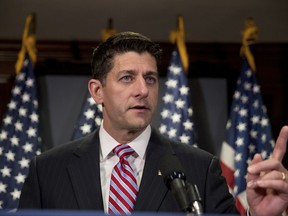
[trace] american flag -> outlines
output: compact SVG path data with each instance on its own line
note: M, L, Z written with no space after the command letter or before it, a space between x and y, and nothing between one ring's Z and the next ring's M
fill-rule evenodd
M264 159L270 157L275 143L272 136L271 129L265 106L262 99L260 87L257 83L255 75L252 71L246 59L244 59L240 76L239 76L235 93L234 93L230 116L226 126L226 139L222 144L220 159L221 159L221 167L231 192L235 198L237 207L241 214L241 215L245 215L245 209L248 207L246 199L246 177L248 164L256 153L260 153Z
M12 90L11 100L7 107L7 111L3 119L0 131L0 209L13 209L17 208L22 186L29 169L29 162L31 158L40 153L41 143L39 132L39 127L38 104L36 82L31 62L29 56L26 54L22 70L16 77L14 86Z
M185 73L183 67L178 49L176 47L172 54L170 65L168 69L166 84L166 88L165 93L162 99L164 103L163 108L161 112L161 121L159 129L161 134L166 135L170 138L176 141L179 141L186 144L196 145L195 140L195 133L193 119L192 120L193 114L192 104L190 98L190 89L188 85L188 81Z
M93 99L90 95L88 91L87 91L86 95L78 120L78 122L75 128L72 136L72 140L82 137L89 134L94 130L101 124L102 118L102 105L100 104L97 105Z

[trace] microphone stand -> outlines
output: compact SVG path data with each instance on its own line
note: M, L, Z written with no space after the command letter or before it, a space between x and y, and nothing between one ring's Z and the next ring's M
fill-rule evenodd
M186 204L187 205L182 206L183 209L186 214L186 216L202 216L203 214L203 209L202 207L200 195L198 189L196 185L190 184L190 183L186 181L185 184L185 194L184 194L186 202L182 202Z
M203 212L202 204L201 203L201 198L198 189L197 185L193 185L188 182L186 182L187 191L187 195L190 205L191 212L188 212L187 215L191 216L193 215L202 216Z
M160 165L160 169L163 176L164 183L173 194L178 204L180 209L188 215L186 216L194 215L201 216L203 212L200 195L197 186L186 181L186 177L184 173L183 169L177 157L173 154L168 154L162 157L162 161Z

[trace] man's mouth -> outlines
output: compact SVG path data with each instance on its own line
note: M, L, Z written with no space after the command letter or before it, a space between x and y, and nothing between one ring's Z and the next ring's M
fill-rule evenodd
M144 110L149 110L149 107L148 107L144 105L138 105L134 106L130 109Z

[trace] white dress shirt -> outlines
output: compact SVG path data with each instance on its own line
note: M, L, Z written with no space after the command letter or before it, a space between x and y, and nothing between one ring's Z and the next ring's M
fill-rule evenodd
M113 154L112 151L116 146L120 144L112 137L108 133L103 127L103 122L102 122L99 133L100 143L100 173L102 194L103 200L104 210L107 214L108 210L108 206L110 182L112 171L114 167L119 161L118 156ZM136 174L136 178L138 187L140 186L142 176L144 167L146 154L146 150L151 133L151 126L149 125L138 137L131 142L127 144L136 151L130 156L129 156L128 160L131 166Z

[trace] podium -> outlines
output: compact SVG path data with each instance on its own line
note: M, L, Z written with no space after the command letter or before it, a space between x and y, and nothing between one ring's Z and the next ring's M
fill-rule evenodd
M20 210L22 211L10 212L0 211L0 216L9 216L7 215L14 216L108 216L105 213L97 211L84 211L56 210ZM186 214L184 213L177 213L173 212L169 213L170 212L165 213L149 212L136 212L130 215L133 216L186 216ZM223 214L203 214L203 216L223 216ZM225 216L237 216L232 214L229 215L225 214ZM194 215L190 215L188 216L192 216Z

